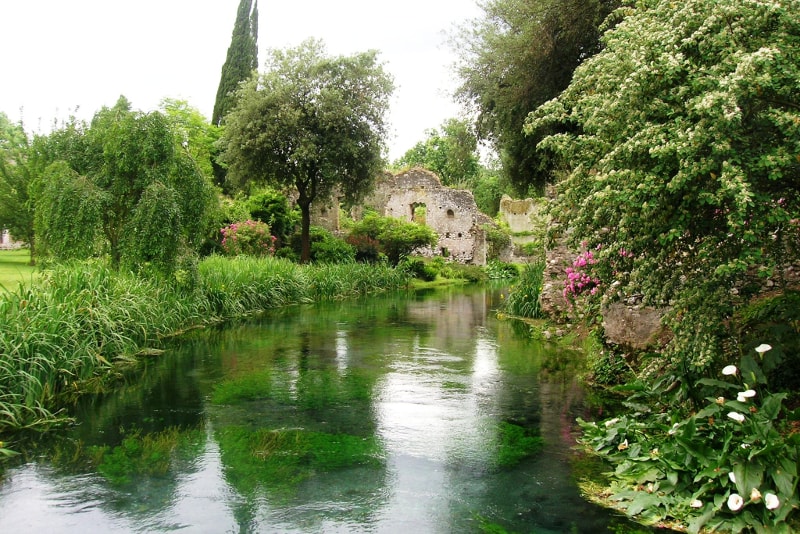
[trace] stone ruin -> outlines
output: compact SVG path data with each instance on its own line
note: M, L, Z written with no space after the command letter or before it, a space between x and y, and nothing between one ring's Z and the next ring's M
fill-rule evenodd
M485 265L487 260L486 235L482 225L494 223L490 217L480 212L470 191L453 189L443 186L436 174L421 168L415 168L395 174L386 173L377 180L373 192L352 212L354 219L360 219L365 208L371 208L381 215L425 224L440 236L436 247L417 250L416 254L429 257L442 256L461 263Z

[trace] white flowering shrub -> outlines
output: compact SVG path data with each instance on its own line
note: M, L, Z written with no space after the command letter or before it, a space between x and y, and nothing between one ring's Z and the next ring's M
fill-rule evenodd
M620 250L628 252L630 268L618 293L642 295L646 303L672 305L675 351L701 375L714 363L704 356L721 353L710 339L744 296L731 291L747 275L756 271L765 276L797 257L800 238L800 45L800 0L688 0L684 1L644 0L618 10L612 18L618 23L603 37L605 49L579 66L568 89L530 115L526 127L531 131L562 125L560 134L547 137L538 145L561 156L566 169L553 212L556 220L570 227L575 244L585 240L595 253L596 266L611 265ZM611 271L604 285L611 289L615 280ZM694 322L699 315L710 319L699 325ZM694 337L701 325L706 333Z

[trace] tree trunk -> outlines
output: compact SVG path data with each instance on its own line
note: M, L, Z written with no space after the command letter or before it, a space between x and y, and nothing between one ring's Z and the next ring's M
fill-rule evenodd
M304 202L297 201L301 211L301 251L300 262L304 264L310 262L310 201L302 201Z

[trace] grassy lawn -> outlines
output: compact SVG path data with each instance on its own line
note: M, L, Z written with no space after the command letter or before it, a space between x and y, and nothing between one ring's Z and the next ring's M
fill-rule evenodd
M0 292L4 290L15 290L20 282L29 281L35 272L35 267L29 265L30 257L29 249L16 249L14 250L0 250Z

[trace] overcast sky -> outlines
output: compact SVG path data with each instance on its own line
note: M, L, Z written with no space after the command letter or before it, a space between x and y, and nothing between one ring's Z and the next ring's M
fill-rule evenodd
M13 122L22 118L28 131L48 131L54 119L63 119L72 114L87 120L104 105L112 105L123 93L137 110L155 110L163 97L184 99L210 119L221 70L230 41L239 0L0 0L0 108ZM259 62L263 65L266 49L293 47L310 37L322 38L330 55L351 54L376 48L386 69L394 76L396 88L389 118L392 130L389 157L394 160L423 138L426 129L438 127L446 118L458 116L461 111L450 96L456 84L451 67L455 58L446 41L456 26L481 14L474 0L406 0L397 3L372 0L259 0Z

